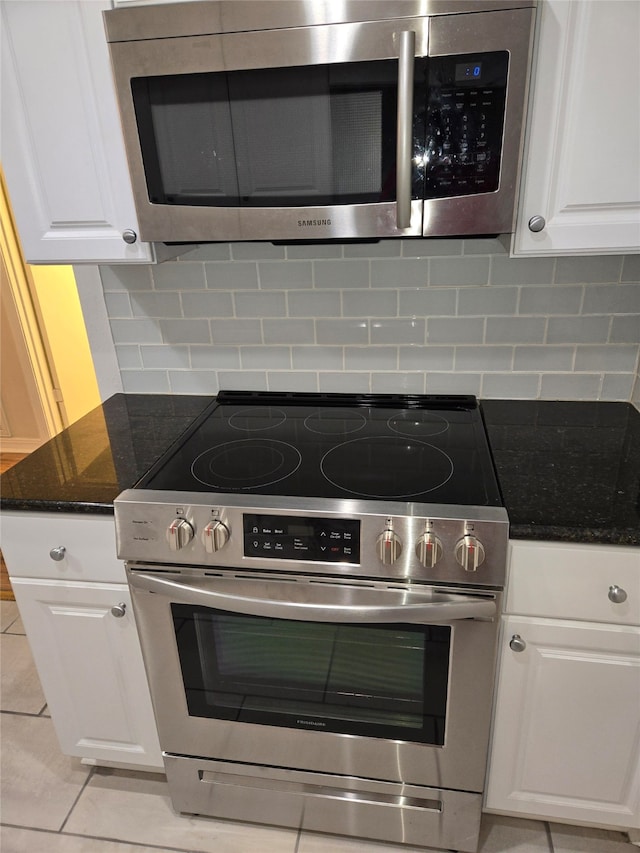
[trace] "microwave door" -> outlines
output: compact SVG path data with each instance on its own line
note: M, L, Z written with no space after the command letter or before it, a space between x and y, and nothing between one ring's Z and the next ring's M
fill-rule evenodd
M404 99L398 97L398 63L395 59L373 61L241 72L228 76L241 216L250 236L257 234L267 237L281 226L287 238L381 236L411 231L412 145L413 95L410 76ZM397 149L399 116L407 144ZM422 225L417 201L417 229ZM415 57L409 57L411 71Z
M111 44L113 59L142 238L150 241L269 240L341 239L422 234L422 192L412 162L416 123L424 120L424 106L415 103L414 66L427 51L428 20L423 18L359 24L342 24L281 31L237 33Z

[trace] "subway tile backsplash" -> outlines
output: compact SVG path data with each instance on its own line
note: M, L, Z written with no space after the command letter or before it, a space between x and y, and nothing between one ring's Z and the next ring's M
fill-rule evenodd
M511 259L498 238L383 241L377 244L275 245L267 243L214 244L197 247L174 260L155 266L104 266L99 269L125 392L216 393L219 389L436 393L470 393L486 398L590 399L640 401L640 266L639 255Z

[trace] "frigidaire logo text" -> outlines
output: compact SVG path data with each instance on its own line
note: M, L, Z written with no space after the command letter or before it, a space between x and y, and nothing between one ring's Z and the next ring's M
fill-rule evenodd
M310 219L306 220L298 220L297 223L298 227L326 226L331 225L333 221L330 219Z
M325 722L305 720L301 719L296 719L297 724L304 725L320 727L327 727Z

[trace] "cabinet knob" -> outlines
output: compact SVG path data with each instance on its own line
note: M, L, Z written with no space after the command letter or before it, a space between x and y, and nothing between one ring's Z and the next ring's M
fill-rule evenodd
M616 585L611 585L608 592L608 597L611 602L618 604L624 603L627 599L627 595L626 591L622 588Z
M49 554L51 559L55 561L62 561L65 556L66 550L65 546L56 546L50 550Z
M137 234L134 230L130 229L126 229L122 235L124 242L131 244L135 243L137 240Z
M111 613L114 617L119 618L124 617L126 610L126 603L121 602L120 604L114 605L111 609Z
M511 649L515 652L523 652L526 648L526 643L519 634L514 634L511 639L509 644Z
M535 232L540 232L545 228L546 224L545 218L539 215L535 215L529 220L528 225L530 231Z

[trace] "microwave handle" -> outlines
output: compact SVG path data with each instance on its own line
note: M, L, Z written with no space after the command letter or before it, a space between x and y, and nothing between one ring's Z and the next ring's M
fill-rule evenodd
M319 584L292 583L268 581L182 578L178 580L162 577L145 572L133 572L128 575L131 588L162 595L173 602L220 609L229 612L272 618L308 621L383 624L395 623L412 624L432 624L472 618L493 619L497 613L495 600L460 594L437 594L435 599L415 594L408 599L404 591L343 588Z
M411 191L412 159L413 112L414 61L415 57L415 39L416 35L414 31L404 31L399 33L398 89L397 98L397 147L396 180L397 208L396 213L398 229L407 229L411 223Z

